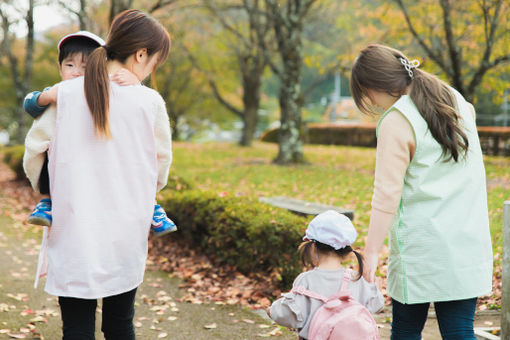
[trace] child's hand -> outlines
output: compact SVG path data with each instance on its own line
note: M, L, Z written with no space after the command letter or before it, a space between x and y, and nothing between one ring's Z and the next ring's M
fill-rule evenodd
M140 81L136 75L124 68L122 68L116 72L112 77L111 80L122 86L131 85L135 85L140 84Z
M54 85L53 87L48 90L42 92L39 96L37 100L37 104L40 106L46 106L52 104L56 104L58 91L58 85Z

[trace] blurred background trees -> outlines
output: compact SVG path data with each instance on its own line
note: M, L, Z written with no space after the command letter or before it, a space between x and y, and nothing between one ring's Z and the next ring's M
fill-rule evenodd
M402 50L411 58L420 60L424 69L434 73L457 89L474 103L482 124L497 124L505 111L504 103L510 87L510 3L505 0L456 1L450 0L395 0L384 2L372 0L109 0L3 0L0 4L0 131L7 131L13 141L22 142L31 119L20 108L25 94L33 90L40 90L59 81L56 44L63 35L83 28L106 38L109 25L113 17L125 8L135 8L149 12L166 26L172 37L172 47L169 59L157 72L158 89L166 101L174 138L183 140L234 139L241 145L248 146L265 128L280 126L280 151L276 161L283 164L303 161L301 132L307 122L326 121L333 102L349 96L348 78L350 66L361 48L372 42L387 44ZM42 8L51 9L57 25L37 31L38 20L49 20L33 14Z

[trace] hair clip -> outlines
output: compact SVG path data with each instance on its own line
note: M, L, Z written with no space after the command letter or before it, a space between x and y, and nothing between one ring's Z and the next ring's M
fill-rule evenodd
M407 59L400 57L399 59L400 61L404 66L407 71L411 79L413 79L413 73L412 69L415 68L417 68L420 64L420 62L419 61L415 59L411 61L408 61Z

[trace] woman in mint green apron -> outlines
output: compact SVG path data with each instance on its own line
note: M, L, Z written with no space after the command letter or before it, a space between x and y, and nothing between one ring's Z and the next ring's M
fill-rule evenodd
M492 252L488 214L485 173L481 149L476 128L474 107L455 90L434 76L419 69L417 60L411 61L399 51L382 45L370 45L361 51L352 68L351 91L358 108L365 113L383 112L377 127L378 142L372 211L365 254L366 262L365 280L374 281L379 251L389 231L389 259L387 279L387 290L392 299L393 317L391 339L419 340L425 323L430 302L434 303L442 339L474 339L473 323L477 297L492 292Z

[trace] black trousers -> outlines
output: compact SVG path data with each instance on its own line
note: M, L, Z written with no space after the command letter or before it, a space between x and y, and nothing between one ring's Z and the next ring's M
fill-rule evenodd
M46 152L45 156L45 160L41 171L39 181L39 185L40 193L43 194L49 195L50 193L49 175L48 168L48 153Z
M118 295L103 298L102 315L102 324L101 329L104 334L106 340L135 340L135 332L133 324L134 312L134 302L137 288L132 290ZM97 299L83 299L67 297L59 297L59 302L61 310L63 325L63 340L95 340L95 318L97 303Z

